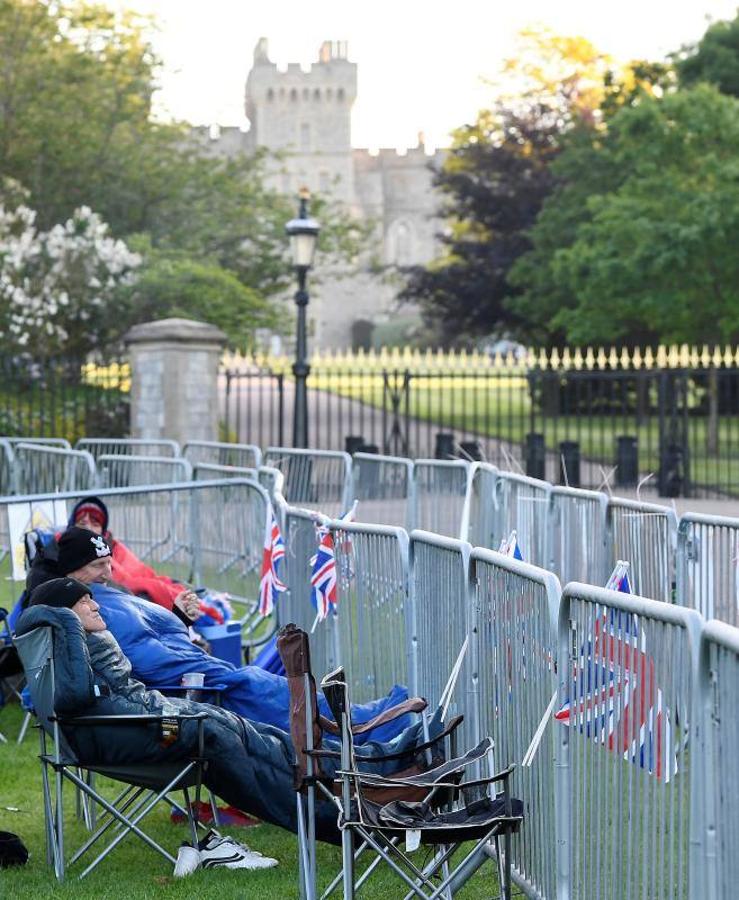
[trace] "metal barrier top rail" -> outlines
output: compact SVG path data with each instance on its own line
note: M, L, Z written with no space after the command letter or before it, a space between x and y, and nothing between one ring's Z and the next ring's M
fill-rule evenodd
M256 469L262 464L262 450L257 445L210 441L189 441L183 447L182 454L191 464L204 463Z
M51 437L29 437L7 436L2 436L2 440L8 441L12 445L21 443L30 444L37 444L67 449L71 449L70 443L67 439Z
M214 463L196 462L193 466L193 479L198 480L209 479L221 477L246 478L257 481L258 477L258 473L256 469L244 467L215 464Z
M88 451L96 459L103 455L131 455L153 457L170 457L175 458L180 456L180 446L175 440L161 439L154 440L144 439L81 438L76 442L75 449Z

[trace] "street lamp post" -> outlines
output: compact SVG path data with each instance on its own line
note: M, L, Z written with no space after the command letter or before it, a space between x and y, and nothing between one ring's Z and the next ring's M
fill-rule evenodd
M295 379L295 388L293 430L293 447L306 448L308 443L307 379L310 372L307 355L307 308L309 301L309 295L306 288L307 274L312 265L320 227L317 221L308 216L308 200L311 194L304 188L298 193L300 198L298 216L287 223L286 228L290 241L294 267L297 275L298 287L294 297L297 308L297 333L295 361L292 367Z

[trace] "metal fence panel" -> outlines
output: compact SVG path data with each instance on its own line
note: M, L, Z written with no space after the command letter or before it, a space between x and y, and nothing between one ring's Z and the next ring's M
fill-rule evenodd
M207 441L188 441L183 448L182 455L195 467L198 463L203 463L233 467L256 469L262 464L262 451L257 445Z
M346 511L351 504L351 458L348 454L341 452L302 450L279 447L268 447L264 457L264 463L281 471L284 477L284 495L288 504L316 510L329 517L335 517Z
M165 439L158 440L140 439L83 438L75 444L75 449L88 451L96 460L105 455L119 455L155 457L169 457L174 458L180 456L180 447L176 441Z
M14 450L14 479L15 489L18 494L31 494L57 491L88 490L96 485L96 472L95 463L90 453L35 442L33 443L16 443Z
M175 458L164 457L102 455L97 459L100 483L106 487L119 487L167 484L192 480L192 468L189 462L181 457Z
M355 523L347 524L334 521L331 525L335 551L338 579L338 612L339 656L351 685L353 699L359 702L369 701L388 692L394 684L407 685L411 655L408 594L408 535L402 528Z
M558 670L561 674L557 710L559 786L565 810L570 812L569 824L564 818L556 836L564 858L563 872L570 871L570 897L591 900L640 898L680 900L702 896L689 883L700 876L700 861L690 858L691 816L698 814L691 800L691 765L700 765L697 718L693 705L701 616L676 606L573 582L564 589L560 610Z
M415 659L416 678L409 677L409 690L427 698L432 709L438 703L453 667L473 625L470 619L469 586L469 557L472 549L468 543L423 531L413 531L410 537L410 552L411 570L410 589L413 629L412 636ZM449 710L451 715L462 714L466 717L461 729L461 746L473 746L478 735L476 691L471 650L469 645Z
M681 517L678 527L677 546L677 601L680 605L696 609L707 618L715 618L735 626L739 625L739 518L731 518L688 513Z
M545 566L549 563L548 548L549 520L548 516L552 486L547 482L509 472L500 472L496 483L497 499L497 525L494 537L494 549L514 530L517 532L518 543L525 561L538 566Z
M553 574L490 550L474 549L470 566L476 620L480 734L493 736L496 770L514 764L513 793L524 801L525 825L513 843L513 862L515 877L528 896L554 899L556 895L555 822L555 732L549 724L529 765L522 765L543 721L547 723L551 715L551 702L557 688L555 668L560 585Z
M608 501L607 517L609 553L608 566L613 567L618 560L629 561L631 586L635 594L669 602L673 601L673 584L675 569L675 556L677 533L677 518L673 509L659 505L611 497Z
M319 678L338 665L338 628L337 617L331 614L312 631L316 616L316 611L311 602L311 573L310 560L317 550L316 521L329 521L312 510L297 508L282 504L279 508L286 553L285 560L285 583L288 590L281 594L276 604L276 612L280 626L293 622L310 634L311 660L314 673Z
M414 529L419 529L458 539L466 537L468 531L470 486L472 469L468 462L460 460L441 460L421 459L414 462L414 496L412 525Z
M0 438L0 496L8 495L15 492L15 487L14 468L15 458L12 444L4 438Z
M554 486L551 491L549 515L549 545L550 557L549 568L558 576L562 583L576 581L603 585L609 574L609 561L607 557L607 497L603 493L558 486Z
M5 436L1 439L8 441L12 446L20 443L31 444L36 444L64 449L71 449L71 444L66 438L22 436Z
M496 508L496 484L498 476L498 469L490 463L473 463L471 479L469 525L466 539L474 546L495 549L500 545L494 543L496 524L495 518Z
M413 462L406 458L359 453L353 455L352 468L352 499L358 500L357 518L362 521L408 528L411 520L414 482L413 475Z
M699 675L699 693L702 706L702 724L704 732L704 745L701 776L695 795L703 800L704 826L698 833L696 841L705 860L704 881L696 883L697 888L707 900L721 900L735 896L739 882L739 807L736 787L739 782L739 718L736 713L739 690L739 629L713 619L705 625L701 637L701 653Z
M0 605L11 608L23 588L23 582L12 581L12 554L17 551L23 557L23 547L10 547L9 507L20 509L26 528L60 525L65 523L73 505L81 498L94 495L102 497L109 509L111 530L114 538L121 540L141 559L162 573L179 580L227 592L235 597L255 598L264 539L265 515L262 511L265 493L255 484L230 480L172 485L5 497L0 499ZM38 511L52 502L62 505L58 521L47 522Z

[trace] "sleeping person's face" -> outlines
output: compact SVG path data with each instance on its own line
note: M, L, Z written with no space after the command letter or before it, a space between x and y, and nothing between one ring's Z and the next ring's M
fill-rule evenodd
M87 594L82 597L72 606L72 610L79 618L83 627L86 632L98 632L106 629L106 624L99 612L100 607L90 594Z

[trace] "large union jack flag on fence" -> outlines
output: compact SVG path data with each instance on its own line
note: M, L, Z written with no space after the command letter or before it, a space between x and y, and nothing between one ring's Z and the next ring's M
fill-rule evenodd
M657 685L654 659L646 651L646 635L634 614L619 609L605 609L595 620L593 629L581 646L574 664L569 684L571 696L555 714L556 720L577 730L582 735L644 769L666 783L677 770L669 710L665 704L662 689ZM608 583L611 589L629 592L627 567L617 575L615 571Z
M271 613L280 594L288 589L279 576L279 567L285 556L284 542L271 504L269 504L267 511L259 596L259 611L262 616L266 616Z

